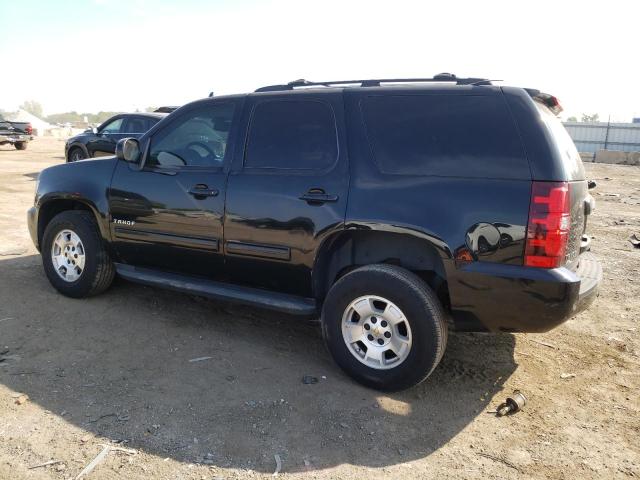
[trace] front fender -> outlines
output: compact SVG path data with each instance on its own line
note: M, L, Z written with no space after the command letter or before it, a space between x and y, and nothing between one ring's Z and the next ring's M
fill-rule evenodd
M91 210L94 214L102 237L106 242L110 241L108 192L115 167L118 159L111 157L89 162L81 162L67 163L47 168L41 172L35 200L35 207L38 225L38 238L40 238L45 225L42 225L43 214L52 209L55 204L67 205L80 204Z

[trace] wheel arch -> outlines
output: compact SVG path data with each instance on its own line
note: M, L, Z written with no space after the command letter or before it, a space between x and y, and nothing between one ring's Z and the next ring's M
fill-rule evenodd
M350 271L364 265L380 263L396 265L415 273L430 285L437 294L444 306L450 305L447 283L447 263L451 261L451 254L449 249L442 241L411 230L394 229L349 229L334 233L322 242L317 254L312 272L312 282L314 295L321 303L334 282Z
M51 220L57 215L65 211L79 210L88 211L93 215L100 230L100 234L104 240L108 239L109 233L105 228L100 219L98 211L95 207L88 202L81 199L73 198L51 198L41 203L38 209L37 236L38 240L38 245L42 246L42 241L45 229Z
M78 142L75 142L69 146L67 150L66 161L69 162L70 154L72 150L76 148L80 148L84 152L87 157L87 158L91 158L91 154L90 156L87 146L82 143Z

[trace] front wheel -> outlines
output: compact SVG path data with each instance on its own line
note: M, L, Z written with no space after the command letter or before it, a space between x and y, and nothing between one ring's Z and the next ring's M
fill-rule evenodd
M75 147L68 153L69 162L73 162L85 159L87 158L87 156L81 148L77 147Z
M50 282L60 293L73 298L81 298L97 294L109 287L113 280L115 273L115 269L105 248L95 220L92 214L86 211L66 211L57 215L50 221L45 230L42 242L42 259L45 272Z
M14 145L14 147L18 150L26 150L27 146L27 142L16 142Z
M435 294L425 282L412 272L393 265L376 264L358 268L339 279L330 290L323 306L322 321L323 335L328 348L334 359L343 370L359 382L369 387L389 391L397 391L411 387L425 380L440 362L446 346L447 330L444 311Z

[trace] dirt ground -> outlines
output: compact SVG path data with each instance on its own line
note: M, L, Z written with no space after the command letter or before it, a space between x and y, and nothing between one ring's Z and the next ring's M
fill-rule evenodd
M606 479L640 477L640 347L638 327L640 308L640 249L634 249L627 237L640 229L640 167L587 164L588 177L597 180L597 208L589 223L593 250L603 263L604 283L593 307L547 334L452 334L442 363L424 384L402 393L387 395L356 385L335 366L323 346L318 327L296 318L222 303L119 281L105 294L86 300L73 300L57 294L45 278L40 257L28 237L25 212L32 204L36 176L43 168L64 161L62 140L38 138L24 152L0 146L0 479L73 479L108 444L135 450L135 455L111 450L88 479L221 479L271 477L280 458L282 478L501 478ZM489 412L517 388L530 399L523 411L500 419ZM318 377L318 384L302 384L304 374ZM32 468L49 460L61 463Z

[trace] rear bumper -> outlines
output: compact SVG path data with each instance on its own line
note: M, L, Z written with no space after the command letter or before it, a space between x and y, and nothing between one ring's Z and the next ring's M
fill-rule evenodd
M575 273L581 280L578 299L574 307L573 314L576 314L590 306L597 296L598 289L603 277L601 264L591 252L586 252L580 255L577 269Z
M0 143L9 143L26 142L32 140L33 138L32 136L24 134L0 134Z
M475 262L460 269L449 282L449 289L452 305L452 314L457 328L461 330L474 331L545 332L559 325L590 305L597 296L598 287L602 280L602 270L599 262L593 254L586 252L580 255L576 270L570 270L565 267L546 269L482 262Z

